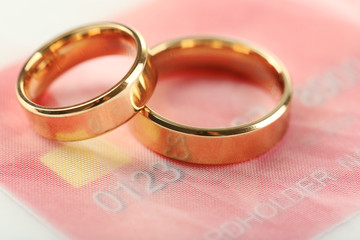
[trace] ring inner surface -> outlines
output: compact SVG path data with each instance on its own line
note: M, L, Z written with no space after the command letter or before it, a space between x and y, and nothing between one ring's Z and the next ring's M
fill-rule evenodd
M25 67L26 73L24 77L24 93L32 102L37 102L38 100L53 81L66 71L80 63L93 58L109 55L124 55L134 57L137 53L138 44L135 39L131 34L120 29L112 28L103 28L99 27L81 31L63 36L45 46L33 55Z
M157 70L160 78L180 72L196 70L208 70L234 74L252 83L261 87L271 94L276 101L280 101L284 90L284 80L281 74L263 56L246 46L229 42L215 41L194 40L193 42L185 41L181 42L178 45L152 52L152 61Z

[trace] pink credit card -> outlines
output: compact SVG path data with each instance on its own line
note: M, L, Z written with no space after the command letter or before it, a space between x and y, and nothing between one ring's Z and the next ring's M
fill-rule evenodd
M254 159L242 163L216 166L193 165L165 158L150 151L135 139L126 125L103 136L81 142L67 143L54 142L40 137L32 130L14 92L17 76L23 63L18 63L0 72L0 113L0 184L65 235L75 239L202 239L211 240L252 239L307 239L318 235L360 210L360 122L359 96L360 86L360 22L347 19L345 12L332 12L292 1L229 0L223 1L158 0L111 19L133 27L142 33L150 47L163 41L178 37L197 35L218 35L254 42L269 50L281 59L291 74L294 86L294 95L289 128L284 138L270 151ZM149 106L165 116L183 123L206 127L230 126L248 121L267 112L274 104L266 94L250 85L225 77L199 74L160 80ZM63 79L71 79L75 76L90 88L78 92L79 100L112 85L122 74L115 63L103 62L95 68L79 69ZM65 90L57 95L49 95L47 100L55 104L68 104L70 94ZM102 67L114 69L105 75L106 81L100 81L94 74L106 74Z

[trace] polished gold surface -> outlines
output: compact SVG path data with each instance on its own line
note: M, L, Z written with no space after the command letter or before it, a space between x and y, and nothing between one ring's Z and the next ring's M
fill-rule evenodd
M246 43L219 38L199 37L195 38L186 38L163 43L150 50L151 60L160 78L172 73L194 69L209 69L230 72L243 76L254 83L267 90L279 102L270 113L259 119L244 125L226 128L202 128L183 125L169 120L146 107L129 122L133 133L142 143L155 152L171 158L197 164L224 164L240 162L253 158L267 151L277 143L283 136L288 126L290 102L292 95L292 89L289 74L283 65L275 58L264 50Z
M90 138L104 133L124 123L136 114L145 104L149 99L156 84L157 77L150 64L146 43L140 34L131 28L115 23L99 23L78 28L64 34L51 41L34 53L25 65L20 73L17 85L17 93L18 99L27 112L29 118L36 132L47 138L62 141L72 141ZM110 89L99 96L82 103L72 106L51 108L37 104L38 100L54 80L70 68L84 61L97 57L116 54L135 56L134 62L125 76L119 76L119 82Z

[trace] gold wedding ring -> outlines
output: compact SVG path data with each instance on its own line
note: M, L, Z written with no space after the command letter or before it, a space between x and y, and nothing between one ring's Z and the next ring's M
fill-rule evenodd
M17 84L17 95L20 102L25 109L32 125L39 134L47 138L62 141L70 141L86 139L102 134L124 123L137 113L145 104L151 96L157 80L156 72L152 68L149 61L147 45L141 35L136 31L123 25L112 23L100 23L77 28L54 39L35 52L22 69ZM119 77L119 82L109 90L98 96L85 102L76 105L64 107L46 107L36 103L51 83L60 75L72 67L84 61L97 57L115 54L135 56L135 60L131 67L124 77Z
M187 162L201 164L224 164L240 162L253 158L267 151L277 143L283 136L288 126L290 102L292 95L292 88L289 75L282 63L266 51L250 44L221 38L196 37L198 38L187 38L166 42L158 45L150 50L151 60L158 72L159 78L171 73L199 68L215 69L244 76L252 82L260 86L270 93L278 102L275 108L259 119L243 125L225 128L203 128L188 126L171 121L158 114L146 106L130 122L132 131L138 140L150 149L162 155Z
M149 51L141 35L131 28L115 23L101 23L81 27L66 33L53 40L35 52L22 69L17 84L17 95L20 102L25 109L32 125L39 134L47 138L62 141L72 141L85 139L97 136L111 130L132 118L129 125L137 139L150 149L167 157L191 163L204 164L224 164L240 162L253 158L269 150L283 137L288 125L290 104L292 96L292 88L289 75L283 64L268 52L251 44L228 39L212 37L201 37L185 38L161 43ZM173 73L194 69L207 69L223 71L241 76L269 92L278 103L268 114L252 122L234 127L220 128L204 128L189 126L171 121L158 114L145 105L153 93L158 77L163 77ZM129 70L115 86L97 97L75 105L63 107L47 107L37 103L39 99L54 80L75 65L93 58L115 54L136 56L134 62Z

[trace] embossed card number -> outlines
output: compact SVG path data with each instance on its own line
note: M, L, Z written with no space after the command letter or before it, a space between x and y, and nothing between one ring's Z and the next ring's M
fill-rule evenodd
M166 187L166 185L161 183L156 183L156 180L154 174L150 172L144 171L137 171L139 172L135 172L132 176L132 180L136 181L140 179L141 177L145 177L146 181L146 186L145 188L147 193L151 194L156 192Z
M125 209L128 204L121 198L120 194L123 192L135 199L139 200L144 198L147 195L153 194L167 187L169 183L174 183L179 181L184 178L184 173L180 170L171 166L167 163L161 162L157 162L150 166L149 170L137 171L131 174L130 183L124 182L118 182L117 186L111 191L104 190L102 191L98 191L93 194L93 199L97 205L107 211L114 212L119 212ZM132 186L136 182L140 184L145 184L143 189L137 189ZM166 174L166 177L158 177L165 174ZM138 191L143 190L144 194Z

